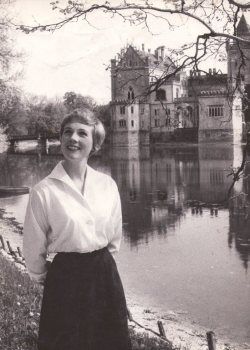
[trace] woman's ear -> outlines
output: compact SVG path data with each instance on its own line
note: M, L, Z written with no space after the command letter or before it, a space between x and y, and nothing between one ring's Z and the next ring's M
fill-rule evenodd
M101 145L96 145L94 148L94 152L95 152L99 151L101 147L99 146Z
M90 156L94 154L95 153L100 150L101 147L99 146L94 146L90 152Z

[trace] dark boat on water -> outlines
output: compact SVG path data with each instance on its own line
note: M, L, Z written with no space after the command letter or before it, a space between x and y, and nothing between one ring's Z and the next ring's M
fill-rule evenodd
M25 194L29 193L30 189L30 188L26 186L18 187L0 186L0 197L14 196L17 195Z

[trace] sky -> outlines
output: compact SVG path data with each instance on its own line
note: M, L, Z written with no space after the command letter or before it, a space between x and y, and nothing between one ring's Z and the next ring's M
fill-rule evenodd
M89 24L81 20L76 23L72 23L53 33L41 32L26 34L19 31L14 32L16 50L23 52L22 77L19 81L19 85L28 93L40 95L45 95L49 97L62 96L68 91L74 91L83 95L90 95L99 103L108 103L111 98L110 72L107 68L111 59L115 57L126 44L132 44L139 48L145 43L145 49L155 50L159 46L164 45L168 48L174 48L179 45L191 41L201 31L201 27L195 23L191 23L180 28L170 31L165 22L158 20L151 20L151 29L153 35L144 27L132 26L118 18L113 18L100 12L96 12L89 17ZM50 0L17 0L12 7L12 18L15 23L31 25L38 23L50 23L63 16L51 9ZM176 24L180 22L180 18L175 17ZM159 0L155 0L153 5L157 5ZM217 63L212 62L215 69ZM118 1L112 0L112 5Z

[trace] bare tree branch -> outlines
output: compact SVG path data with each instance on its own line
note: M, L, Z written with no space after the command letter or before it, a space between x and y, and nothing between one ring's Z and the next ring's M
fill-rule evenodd
M249 9L250 9L250 2L248 2L244 4L241 2L240 2L233 0L228 0L230 4L231 4L241 9L246 9L244 10ZM241 0L243 1L245 0Z

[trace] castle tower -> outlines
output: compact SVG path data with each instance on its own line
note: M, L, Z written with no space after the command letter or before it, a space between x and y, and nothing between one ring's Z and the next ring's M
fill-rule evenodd
M246 43L241 41L230 40L227 45L228 63L228 71L229 85L232 90L239 84L243 86L250 85L250 43ZM250 40L250 28L247 22L244 14L243 14L238 24L237 29L237 36L243 39Z
M234 136L234 143L238 143L246 138L246 134L249 129L250 115L250 110L245 110L242 98L242 91L245 91L250 99L250 43L241 41L231 40L227 43L228 67L228 85L232 98L232 117ZM250 28L246 19L246 14L243 14L241 17L237 27L237 36L243 39L250 40Z
M167 131L170 114L174 112L174 98L178 97L182 92L182 79L179 75L171 79L149 94L150 87L154 86L158 79L164 75L170 73L176 68L173 63L166 55L164 46L160 46L152 54L150 49L146 51L143 43L141 50L130 45L126 48L121 50L117 60L111 60L111 79L112 99L110 103L111 107L112 123L112 139L113 145L129 146L134 145L149 145L150 139L152 132L156 131L157 137L160 132Z

